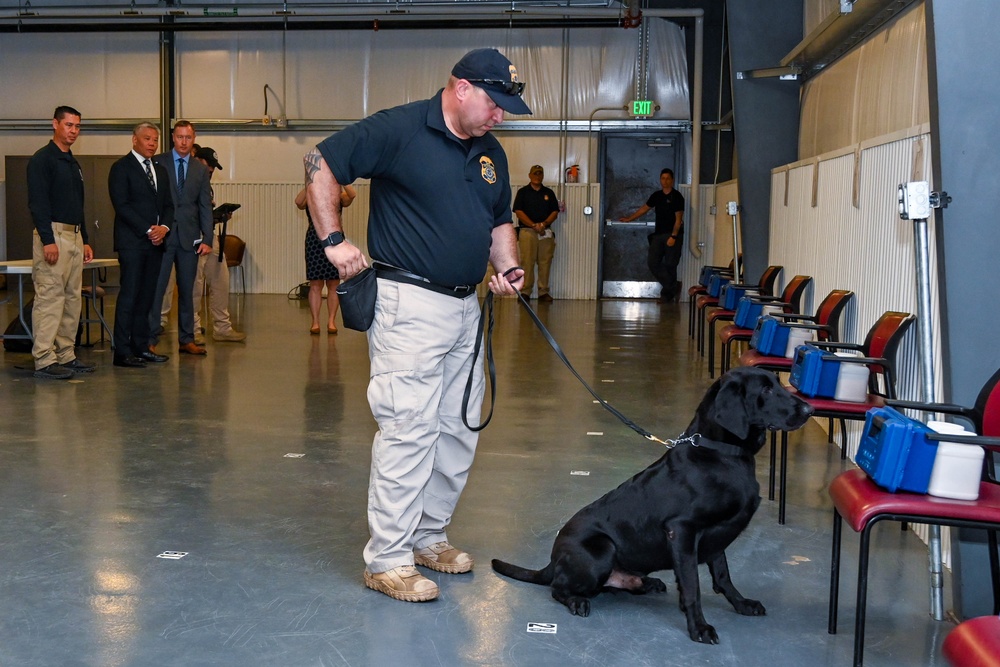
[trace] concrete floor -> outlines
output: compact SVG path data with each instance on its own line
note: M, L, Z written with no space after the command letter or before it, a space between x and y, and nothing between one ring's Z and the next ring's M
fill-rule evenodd
M712 587L706 570L701 578L705 612L722 642L711 647L689 641L670 572L666 595L601 594L587 619L573 616L543 588L500 578L487 567L493 556L535 568L545 564L555 532L575 511L658 458L662 452L604 412L561 364L513 300L498 304L495 346L499 380L496 414L481 438L476 465L450 531L452 540L478 557L471 575L430 574L442 587L440 600L422 604L399 603L363 587L361 551L367 539L365 504L373 423L365 397L368 369L365 336L355 332L310 337L307 305L281 296L232 297L237 327L250 335L246 344L208 343L208 357L177 356L172 337L160 345L171 361L144 369L114 368L108 342L78 352L99 370L70 382L33 380L29 355L5 353L0 378L0 411L0 666L52 666L241 665L291 666L382 665L844 665L850 663L857 536L845 535L839 635L826 633L831 515L826 483L845 466L819 426L811 424L791 438L788 525L778 526L776 502L765 500L750 526L728 551L734 581L744 594L765 603L766 617L740 617ZM659 437L673 437L685 427L710 380L686 335L686 307L648 301L561 301L536 307L579 371L610 403ZM939 646L952 624L934 622L927 613L926 547L913 535L888 524L876 530L869 597L866 665L944 665ZM553 633L528 632L531 623L553 624ZM758 477L766 485L766 449L759 458ZM0 307L4 324L16 311L9 303ZM188 552L181 560L157 557L167 551Z

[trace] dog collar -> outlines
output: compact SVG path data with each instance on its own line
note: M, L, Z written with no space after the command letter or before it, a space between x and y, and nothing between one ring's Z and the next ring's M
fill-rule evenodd
M699 433L695 433L687 436L683 436L671 441L668 449L683 443L688 443L695 447L702 447L713 450L726 455L737 456L746 453L745 449L737 446L712 440L705 438Z

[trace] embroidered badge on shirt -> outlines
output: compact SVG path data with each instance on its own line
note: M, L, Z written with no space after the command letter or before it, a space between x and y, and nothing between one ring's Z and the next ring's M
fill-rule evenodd
M480 157L481 170L481 174L484 180L490 184L495 184L496 180L497 180L495 167L492 161L489 157L484 155L485 156Z

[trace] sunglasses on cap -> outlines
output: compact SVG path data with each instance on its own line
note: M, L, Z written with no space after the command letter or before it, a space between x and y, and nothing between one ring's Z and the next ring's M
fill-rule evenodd
M525 82L509 81L494 79L465 79L472 83L483 83L502 87L505 94L521 96L525 86Z

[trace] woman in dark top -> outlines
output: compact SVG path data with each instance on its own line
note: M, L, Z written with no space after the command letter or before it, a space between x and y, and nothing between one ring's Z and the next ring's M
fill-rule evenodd
M306 276L310 286L308 298L312 319L310 333L317 336L320 332L320 313L323 299L322 292L325 283L327 290L328 318L327 330L329 334L336 334L338 330L335 323L335 317L339 307L339 301L336 291L340 281L337 269L328 260L317 236L306 204L306 190L304 187L295 198L295 204L301 210L305 210L309 223L305 239ZM356 190L349 185L341 189L341 204L343 208L349 207L356 197Z

